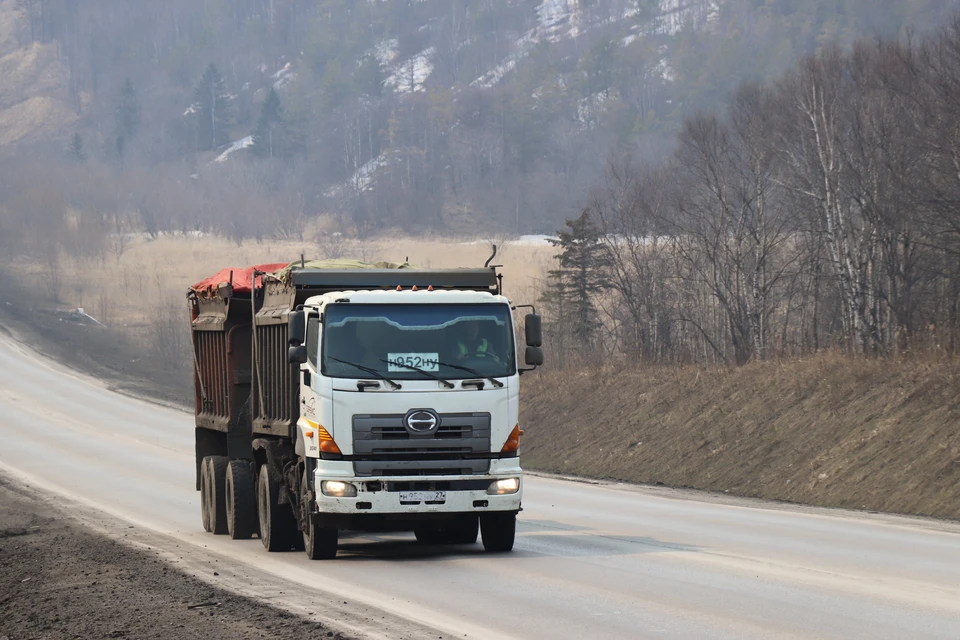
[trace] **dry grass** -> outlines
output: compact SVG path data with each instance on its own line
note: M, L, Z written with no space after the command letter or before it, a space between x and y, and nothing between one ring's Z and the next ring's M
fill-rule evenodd
M112 254L94 260L78 259L62 256L16 267L50 289L50 281L55 280L59 303L67 308L83 307L90 314L107 311L106 322L136 331L149 325L155 313L157 299L180 305L189 286L223 268L232 266L240 268L254 264L297 260L302 252L307 258L322 257L330 248L306 242L276 241L238 245L224 239L209 237L164 236L154 240L134 238L118 257ZM347 239L334 241L344 245L343 256L370 260L405 261L427 267L455 267L482 266L491 251L486 241L438 239L394 238L360 242ZM505 292L517 302L533 302L537 295L537 284L555 251L551 247L507 243L494 262L503 266ZM58 265L58 273L52 273L52 264Z
M523 412L525 466L542 470L647 483L657 483L818 505L897 512L960 519L960 362L854 360L835 354L825 354L806 359L779 363L757 363L731 370L656 367L626 371L546 372L525 377Z

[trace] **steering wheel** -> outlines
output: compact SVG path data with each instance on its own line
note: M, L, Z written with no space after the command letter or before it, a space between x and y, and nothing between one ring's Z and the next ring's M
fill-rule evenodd
M460 360L473 359L489 359L493 360L499 364L502 364L501 360L494 354L487 352L469 352L458 355Z

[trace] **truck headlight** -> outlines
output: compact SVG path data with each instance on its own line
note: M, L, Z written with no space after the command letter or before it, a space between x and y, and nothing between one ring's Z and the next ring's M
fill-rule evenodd
M334 497L357 497L357 487L353 484L341 481L331 480L326 480L321 482L321 491L323 495Z
M520 478L506 478L494 481L488 486L487 493L490 495L501 495L514 494L519 490L520 484Z

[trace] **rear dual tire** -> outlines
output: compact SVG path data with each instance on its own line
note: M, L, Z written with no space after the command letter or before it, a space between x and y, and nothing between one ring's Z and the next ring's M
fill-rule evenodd
M229 459L224 456L206 456L201 463L201 508L204 530L220 535L228 533L227 526L226 495L226 475Z
M236 458L228 463L225 476L225 503L227 532L232 539L248 539L259 532L259 523L257 513L257 502L254 467L251 461Z
M292 510L289 503L280 504L281 479L278 473L267 465L261 467L257 485L257 499L261 540L265 548L271 552L288 551L295 547L299 536L296 528Z

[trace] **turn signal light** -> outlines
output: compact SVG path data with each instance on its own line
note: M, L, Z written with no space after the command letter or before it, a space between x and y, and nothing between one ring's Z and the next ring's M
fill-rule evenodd
M518 423L511 432L501 450L501 453L512 453L518 451L520 438L523 434L523 432L519 427Z
M336 454L340 454L342 453L338 446L330 434L326 430L324 427L320 426L318 428L319 448L321 452Z

